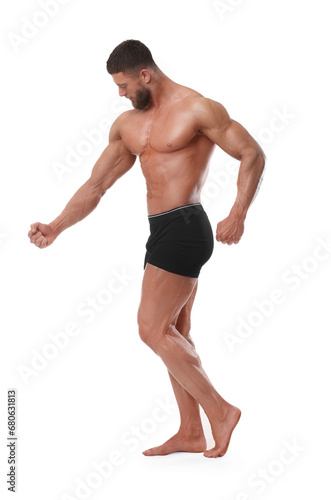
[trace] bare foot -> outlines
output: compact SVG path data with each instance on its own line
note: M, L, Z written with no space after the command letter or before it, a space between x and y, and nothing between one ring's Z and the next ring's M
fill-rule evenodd
M187 452L196 453L203 452L206 448L206 440L203 432L198 435L184 435L178 432L178 433L168 440L163 445L149 449L143 452L144 456L166 455L175 452Z
M212 449L204 451L204 456L210 458L214 458L223 456L227 451L232 433L237 424L239 420L241 415L241 411L234 406L230 405L226 412L225 416L221 419L211 422L212 433L215 441L215 445Z

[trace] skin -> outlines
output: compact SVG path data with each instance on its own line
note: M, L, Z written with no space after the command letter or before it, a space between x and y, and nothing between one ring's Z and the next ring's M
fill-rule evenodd
M137 77L124 72L112 75L120 95L131 100L134 109L121 114L110 129L109 143L94 166L90 177L73 196L61 214L51 224L33 223L28 234L31 242L39 248L47 248L61 232L84 218L95 208L106 191L134 165L137 155L140 161L142 172L146 180L148 214L153 215L181 206L199 202L202 188L207 177L209 160L216 145L240 162L237 186L237 197L228 216L217 224L216 240L225 244L237 244L243 235L245 218L249 207L257 192L265 163L264 154L259 145L241 125L230 118L225 108L219 103L204 97L193 90L175 83L156 67L142 69ZM163 455L178 451L203 452L206 457L220 457L226 453L232 433L241 415L240 410L223 399L213 386L202 366L201 361L190 336L190 317L197 289L198 279L178 275L147 264L143 278L141 298L138 313L139 336L165 362L179 408L181 422L178 433L162 445L143 452L146 456ZM206 451L206 443L200 416L199 405L203 409L210 423L216 446Z

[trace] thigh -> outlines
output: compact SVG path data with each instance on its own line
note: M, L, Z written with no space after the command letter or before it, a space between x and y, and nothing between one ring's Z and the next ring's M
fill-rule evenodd
M166 331L170 324L176 324L177 320L182 309L189 299L197 283L197 278L188 277L169 272L147 263L143 279L141 298L138 314L138 321L140 325L152 328L156 328L160 331Z

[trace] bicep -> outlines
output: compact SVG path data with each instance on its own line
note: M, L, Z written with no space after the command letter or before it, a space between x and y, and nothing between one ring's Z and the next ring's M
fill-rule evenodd
M214 101L209 100L205 107L205 112L201 116L201 132L228 154L236 159L240 160L245 152L250 151L258 151L262 150L255 140L241 124L231 118L225 108L221 104Z
M136 158L124 145L116 129L111 128L109 139L109 143L94 166L92 170L90 181L94 187L98 189L103 193L108 189L123 175L134 165Z

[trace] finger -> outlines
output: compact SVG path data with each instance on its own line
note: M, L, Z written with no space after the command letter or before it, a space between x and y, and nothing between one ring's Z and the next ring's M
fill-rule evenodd
M48 242L47 237L46 239L45 237L41 243L39 248L44 248L48 246Z
M44 236L42 234L40 237L36 239L35 244L35 245L39 247L43 241L44 240Z
M35 233L30 229L28 233L28 237L31 238Z
M222 241L222 243L228 244L232 243L232 237L229 235L223 235L223 237L221 241Z
M32 235L31 239L31 243L34 243L34 245L36 241L41 235L42 237L42 234L39 230L39 232L33 235Z
M36 240L41 234L40 232L37 233L32 235L31 240L30 238L31 243L32 243L34 244Z
M228 234L226 232L222 231L216 233L216 238L218 241L222 241L223 242L228 238Z
M34 223L35 224L31 224L30 228L31 226L31 229L32 233L36 233L38 230L38 224Z
M222 234L223 235L219 235L217 239L224 244L227 243L228 239L228 237L226 235Z

